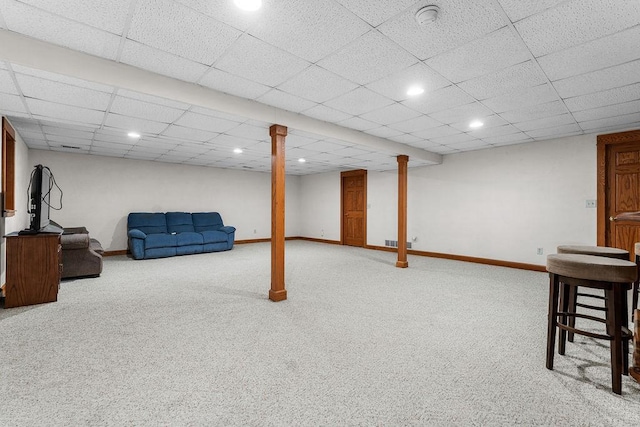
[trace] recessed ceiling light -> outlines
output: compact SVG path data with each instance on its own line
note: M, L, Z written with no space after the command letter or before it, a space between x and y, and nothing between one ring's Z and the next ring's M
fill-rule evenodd
M262 4L262 0L234 0L235 5L239 8L246 11L255 11L261 8Z
M416 96L421 94L424 93L424 89L422 87L418 86L413 86L409 88L406 93L409 96Z
M307 162L305 161L307 160L303 158L299 158L298 161L298 162L303 163Z
M140 138L141 136L141 134L132 131L127 134L130 138Z
M477 128L482 127L484 123L478 120L473 120L469 125L470 128Z
M243 150L239 148L235 148L233 151L234 153L239 154L243 153Z

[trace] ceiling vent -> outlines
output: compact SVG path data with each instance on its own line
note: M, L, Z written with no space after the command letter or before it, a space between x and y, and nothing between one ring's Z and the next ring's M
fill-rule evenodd
M435 5L428 5L418 10L415 15L416 22L421 26L428 25L436 21L439 11L439 7Z

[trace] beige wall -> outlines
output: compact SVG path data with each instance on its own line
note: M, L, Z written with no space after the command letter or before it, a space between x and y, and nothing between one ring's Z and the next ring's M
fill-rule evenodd
M29 157L31 164L43 164L51 169L58 184L64 192L62 210L51 212L52 219L63 226L86 226L92 235L99 240L106 251L127 249L126 224L128 212L203 211L216 211L221 213L224 223L237 227L236 240L268 238L271 232L271 174L136 160L37 150L30 150ZM287 179L286 236L295 236L299 234L298 219L298 207L299 177L290 175ZM58 201L54 190L52 204Z
M408 239L416 238L412 248L419 250L544 265L546 254L555 252L556 245L569 243L594 245L596 241L596 209L585 207L587 199L596 199L596 135L587 135L455 154L445 156L443 164L408 169ZM320 238L319 230L325 229L325 238L339 240L339 172L302 177L303 218L300 229L304 236ZM397 235L397 172L368 172L367 244L383 246L386 239L395 240ZM537 248L543 248L543 255L537 255Z

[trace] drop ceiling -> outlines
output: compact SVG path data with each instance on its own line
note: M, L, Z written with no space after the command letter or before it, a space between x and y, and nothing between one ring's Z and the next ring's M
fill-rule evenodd
M267 172L271 161L269 126L275 122L289 127L286 143L287 173L299 175L358 168L381 171L396 170L396 155L409 154L409 167L439 163L442 155L583 134L597 134L640 128L640 0L539 0L485 0L374 1L368 0L263 0L263 8L253 14L236 9L232 0L111 0L107 2L72 0L0 0L0 114L8 117L29 148ZM421 27L413 18L418 9L433 3L441 9L436 22ZM414 84L425 90L413 98L405 93ZM485 123L480 129L468 126L474 119ZM19 40L24 48L17 52L10 40ZM137 140L126 136L130 130L142 134ZM92 72L98 62L106 72Z

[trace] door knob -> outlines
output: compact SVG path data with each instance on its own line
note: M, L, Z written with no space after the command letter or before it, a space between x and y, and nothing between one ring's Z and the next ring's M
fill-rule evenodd
M611 217L610 215L609 220L612 222L616 221L616 217L615 219L612 215Z

